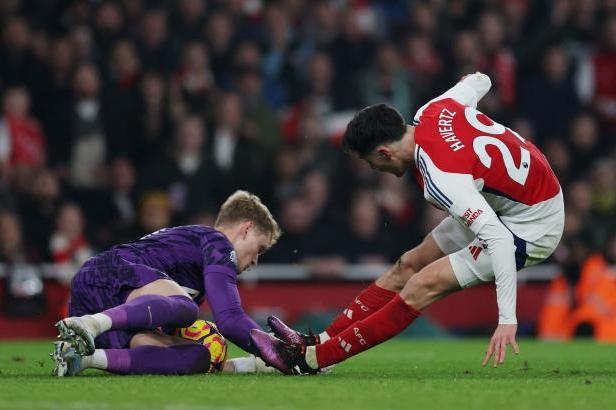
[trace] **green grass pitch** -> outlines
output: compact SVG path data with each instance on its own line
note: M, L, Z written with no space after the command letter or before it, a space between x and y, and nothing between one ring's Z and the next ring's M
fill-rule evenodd
M484 409L616 409L616 345L601 345L586 341L562 344L520 340L521 354L516 357L510 354L504 367L496 369L480 367L480 362L488 340L445 340L441 341L396 339L339 365L333 374L320 376L285 377L276 375L210 375L166 377L158 376L114 376L91 370L80 377L61 379L49 376L53 364L48 357L50 342L0 342L0 409L167 409L171 410L196 409L232 410L237 409ZM240 352L233 348L232 355L237 356Z

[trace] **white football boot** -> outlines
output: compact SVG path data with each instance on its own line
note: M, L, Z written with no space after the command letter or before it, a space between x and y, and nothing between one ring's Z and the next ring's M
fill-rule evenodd
M76 376L84 370L82 363L82 356L77 353L75 349L70 343L63 341L54 342L54 351L50 355L52 359L55 363L55 367L52 371L52 375L59 377L65 377Z
M95 344L94 339L96 335L95 331L80 317L70 317L59 321L55 325L58 331L58 338L62 341L69 342L74 349L79 355L84 356L93 355L95 348Z

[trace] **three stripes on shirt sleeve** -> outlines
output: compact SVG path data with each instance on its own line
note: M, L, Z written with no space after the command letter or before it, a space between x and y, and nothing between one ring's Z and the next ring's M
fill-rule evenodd
M448 209L452 206L452 201L441 191L433 180L428 170L424 159L418 154L419 161L418 163L420 170L423 175L426 188L428 192L436 202L440 204L444 209Z

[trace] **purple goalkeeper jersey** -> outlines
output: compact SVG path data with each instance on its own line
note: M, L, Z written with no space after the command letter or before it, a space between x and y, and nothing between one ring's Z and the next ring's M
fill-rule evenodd
M212 311L216 324L222 334L243 349L252 352L248 330L261 327L243 311L237 285L237 272L235 250L225 235L211 227L200 225L190 225L162 229L133 242L116 246L106 252L114 252L114 256L132 265L139 265L163 272L185 289L197 304L201 304L205 298ZM145 270L142 274L144 284L151 282L152 275Z

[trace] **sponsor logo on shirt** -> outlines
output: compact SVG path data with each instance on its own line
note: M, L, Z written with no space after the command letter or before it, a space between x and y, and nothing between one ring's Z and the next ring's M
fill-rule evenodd
M473 223L483 212L483 210L479 209L478 209L474 211L470 208L468 208L465 212L462 217L465 221L466 225L470 227Z

